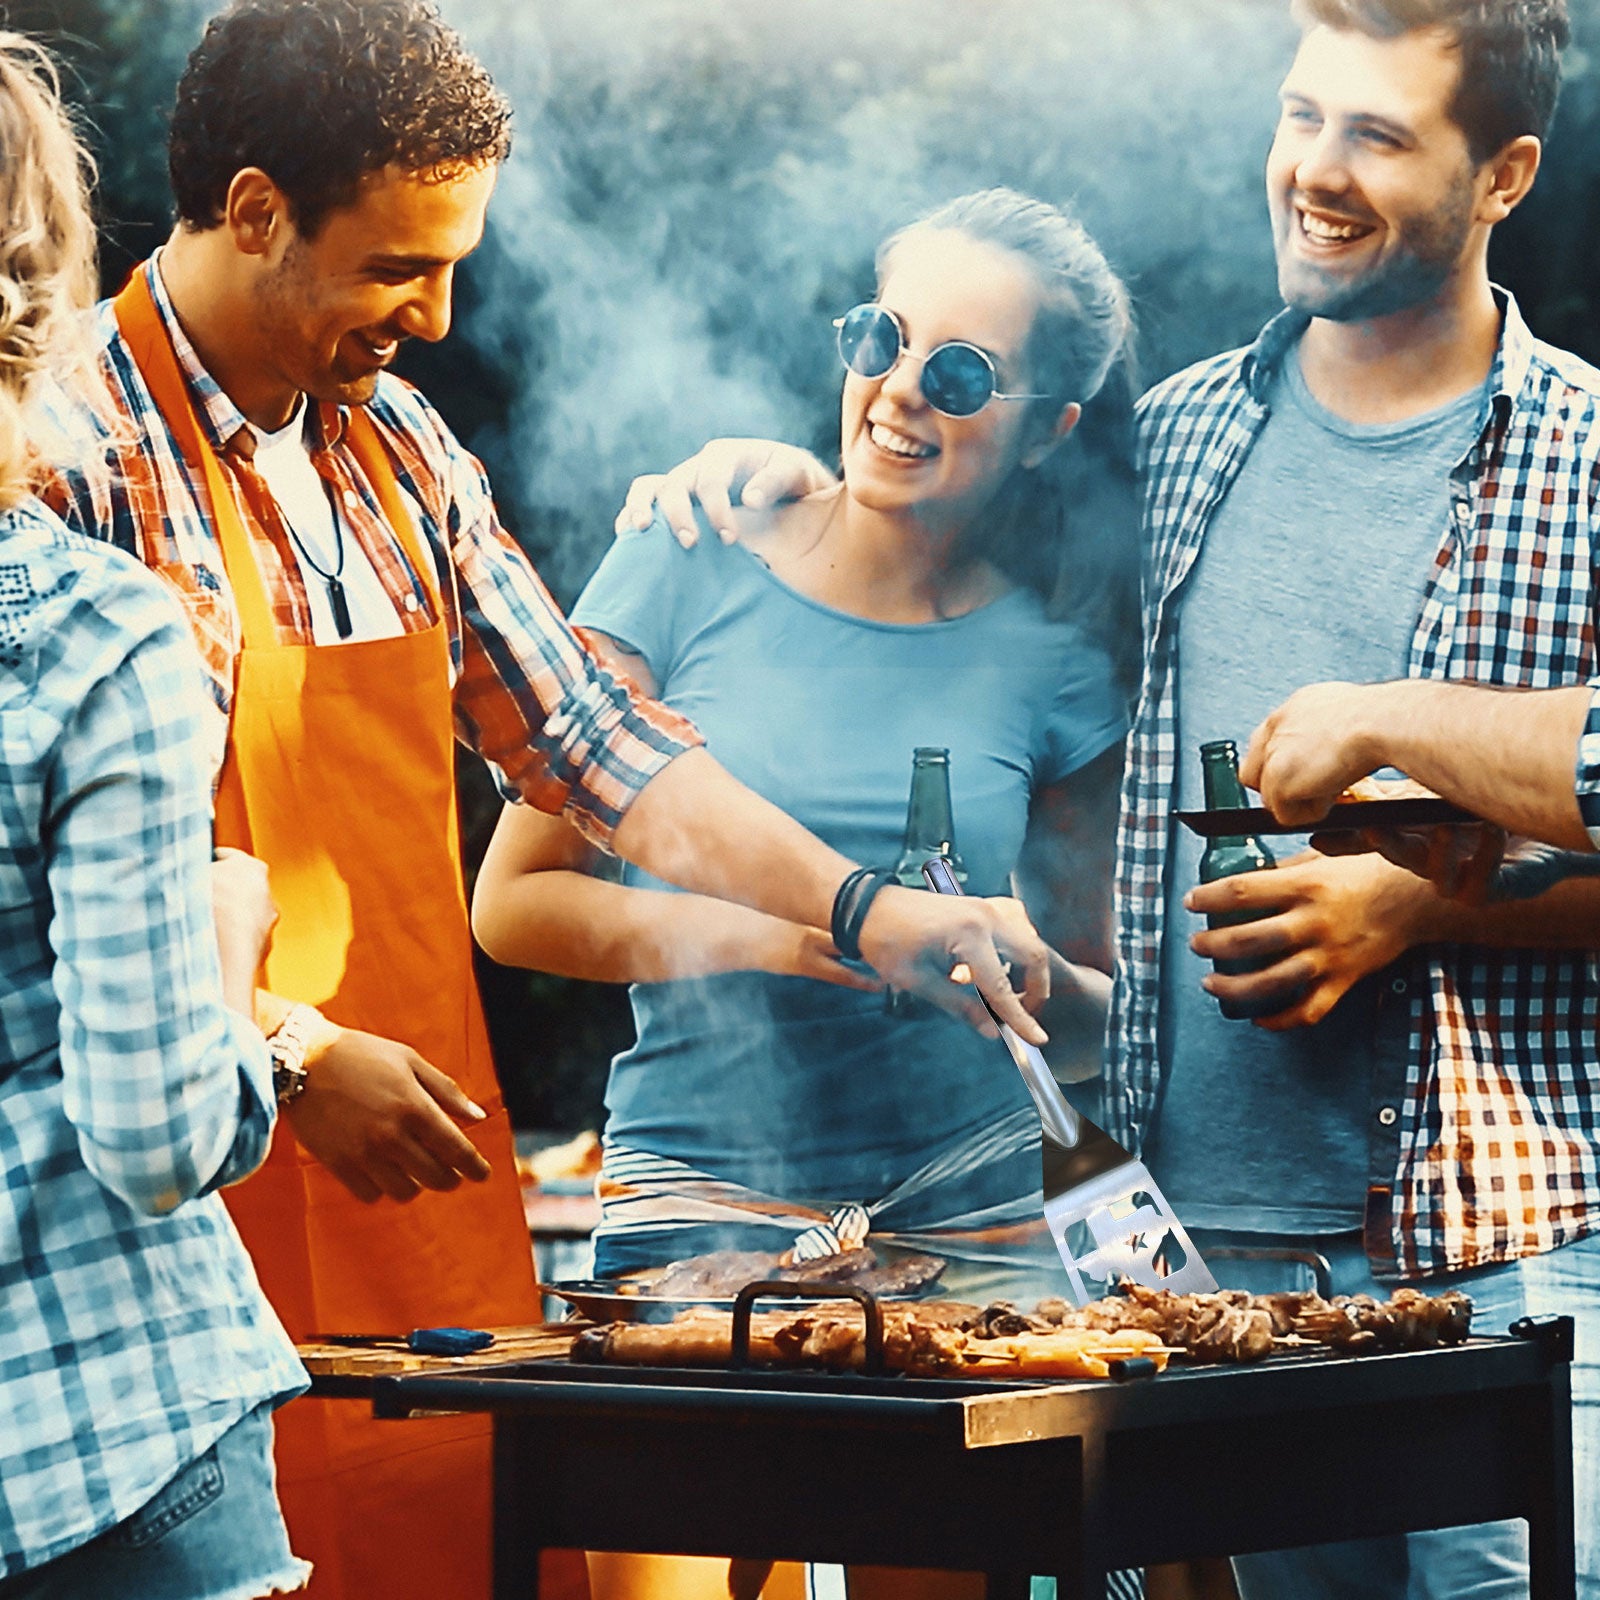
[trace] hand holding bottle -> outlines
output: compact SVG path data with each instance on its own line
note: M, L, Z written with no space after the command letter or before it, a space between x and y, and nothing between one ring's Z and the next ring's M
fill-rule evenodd
M1424 882L1374 855L1331 858L1309 850L1271 871L1236 875L1194 889L1184 899L1186 909L1206 915L1212 926L1190 940L1194 953L1214 961L1217 969L1202 984L1230 1016L1247 1016L1270 1032L1320 1022L1357 980L1389 964L1426 935L1421 920L1435 896Z

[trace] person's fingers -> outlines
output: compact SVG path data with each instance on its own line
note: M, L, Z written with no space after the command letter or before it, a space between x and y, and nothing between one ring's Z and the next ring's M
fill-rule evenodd
M864 992L883 992L887 986L876 972L844 961L828 936L812 929L801 929L794 963L797 975Z
M706 519L724 543L735 543L734 512L731 496L732 479L726 469L719 467L716 457L710 457L708 452L695 481L695 492Z
M1267 803L1274 816L1280 823L1304 826L1320 821L1328 813L1330 802L1320 795L1293 792L1279 785L1272 792L1272 798Z
M348 1161L329 1162L329 1169L337 1180L356 1198L364 1204L373 1204L383 1197L383 1190L367 1176L361 1168Z
M743 486L741 493L741 501L744 506L756 509L764 509L793 492L795 486L788 481L788 475L777 462L770 460L752 473Z
M1023 1006L1031 1014L1035 1014L1049 1001L1051 990L1052 952L1039 935L1021 902L1011 897L999 897L988 901L1000 923L999 949L1010 965L1006 977L1015 991L1021 978L1020 992Z
M1282 910L1290 903L1296 888L1295 869L1300 857L1271 871L1243 873L1200 885L1188 891L1183 902L1186 909L1197 914L1216 915L1246 911L1253 913Z
M985 1038L996 1039L1000 1037L998 1027L969 981L959 984L952 982L941 989L921 992L942 1010L964 1021Z
M422 1187L433 1191L444 1192L452 1191L461 1185L462 1172L440 1160L420 1141L413 1139L406 1142L397 1153L396 1163L411 1179Z
M699 540L699 527L695 514L695 481L692 473L681 466L663 477L656 490L656 510L667 523L676 539L685 549L692 548Z
M458 1173L474 1182L482 1182L489 1176L491 1169L489 1162L451 1121L435 1109L431 1108L407 1126L411 1143L429 1155L444 1169Z
M1202 988L1221 1002L1250 1013L1253 1019L1263 1024L1295 1025L1282 1020L1296 1012L1319 975L1316 957L1311 952L1301 951L1262 970L1243 974L1208 973L1202 980Z
M490 1164L450 1117L471 1122L482 1121L484 1113L445 1074L425 1063L416 1060L412 1066L417 1079L437 1104L420 1106L407 1126L410 1143L430 1155L445 1171L456 1172L474 1181L483 1181L490 1174ZM478 1115L463 1114L469 1109Z
M1316 1025L1331 1007L1331 1002L1324 1002L1321 997L1326 986L1318 986L1309 995L1280 1011L1251 1019L1254 1025L1267 1032L1284 1032L1298 1027Z
M1021 999L1014 989L994 945L986 935L975 939L960 953L971 972L975 986L987 1001L997 1020L1010 1026L1026 1041L1040 1047L1048 1042L1048 1035L1024 1007Z
M827 980L838 986L853 988L862 992L882 993L886 987L883 981L870 971L863 971L840 960L828 962L825 974Z
M1462 866L1461 841L1455 830L1444 828L1433 829L1427 841L1424 875L1446 898L1454 895Z
M628 488L623 505L614 522L614 533L620 535L631 530L640 531L648 527L655 514L657 496L664 479L663 474L645 474L634 478Z
M487 1114L483 1108L470 1099L448 1075L420 1058L414 1058L411 1064L413 1072L419 1084L442 1109L459 1122L471 1124L483 1121Z
M1261 791L1263 786L1263 769L1270 742L1273 719L1269 717L1254 729L1239 764L1239 777L1246 787Z
M415 1199L421 1192L421 1187L396 1164L381 1157L369 1157L365 1164L366 1174L381 1190L387 1197L403 1204Z
M1291 953L1297 946L1293 920L1287 916L1275 916L1243 924L1199 931L1191 937L1190 944L1195 954L1208 960L1264 962L1279 959Z
M760 509L782 500L799 498L836 485L837 481L815 458L804 452L776 450L750 476L743 488L741 498L745 506Z
M1486 826L1477 830L1481 836L1461 874L1456 897L1469 905L1481 905L1485 903L1503 858L1507 841L1505 833L1499 828Z

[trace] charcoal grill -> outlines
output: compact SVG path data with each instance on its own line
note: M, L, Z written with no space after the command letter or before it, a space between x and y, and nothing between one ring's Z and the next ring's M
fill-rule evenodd
M1108 1569L1513 1518L1529 1523L1533 1600L1575 1600L1570 1405L1571 1318L1524 1319L1508 1337L1475 1337L1456 1347L1353 1357L1297 1350L1249 1367L1173 1367L1156 1377L1072 1383L793 1371L619 1368L546 1360L461 1372L316 1380L313 1393L370 1398L377 1415L392 1418L443 1411L489 1411L494 1425L495 1600L530 1600L543 1548L586 1548L969 1570L987 1573L991 1600L1025 1595L1028 1573L1057 1574L1062 1600L1102 1596Z

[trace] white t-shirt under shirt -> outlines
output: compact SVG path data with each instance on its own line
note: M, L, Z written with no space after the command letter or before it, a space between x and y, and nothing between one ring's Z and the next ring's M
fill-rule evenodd
M400 617L364 547L348 526L339 529L330 487L315 469L306 435L307 407L303 396L291 420L282 428L269 434L257 428L254 464L268 486L288 527L292 530L291 549L300 566L311 611L314 641L317 645L347 643L397 636L402 632ZM341 639L334 617L328 583L322 573L336 573L343 588L352 626L351 634Z

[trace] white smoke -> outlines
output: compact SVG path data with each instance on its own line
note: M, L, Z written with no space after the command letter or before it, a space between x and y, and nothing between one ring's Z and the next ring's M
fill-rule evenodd
M491 209L491 240L472 264L459 334L509 379L518 396L501 433L474 440L489 460L503 504L555 590L568 600L604 549L620 494L633 474L670 464L716 433L773 434L827 450L835 442L838 380L828 319L871 290L872 249L889 229L954 194L1000 182L1075 205L1137 290L1155 371L1248 336L1275 299L1259 172L1293 35L1281 0L792 0L446 0L445 13L486 60L517 108L516 148Z

